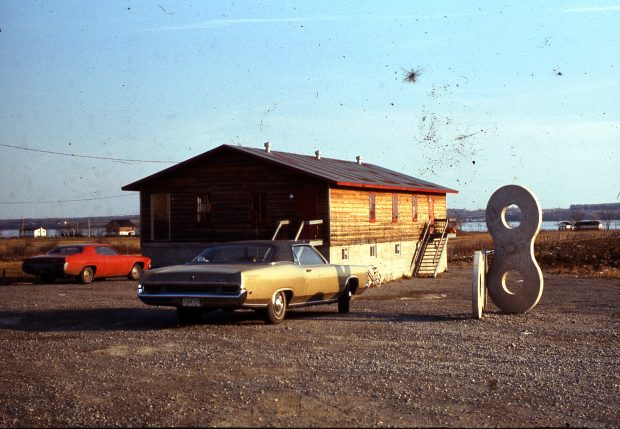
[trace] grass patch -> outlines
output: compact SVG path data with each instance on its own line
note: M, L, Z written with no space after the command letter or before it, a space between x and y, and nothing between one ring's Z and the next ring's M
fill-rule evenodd
M550 273L568 275L608 278L620 278L620 231L542 231L538 236L535 242L535 256L542 270ZM462 232L448 243L448 260L451 265L461 267L467 267L471 266L474 250L493 249L491 234L478 232L472 233Z

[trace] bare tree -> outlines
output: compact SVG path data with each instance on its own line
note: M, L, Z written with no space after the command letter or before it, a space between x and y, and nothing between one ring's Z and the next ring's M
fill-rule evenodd
M573 210L572 212L571 210L570 218L573 223L576 223L581 221L584 220L585 216L585 212L584 212L581 210Z
M600 215L604 225L605 229L608 230L610 229L612 219L614 214L613 211L609 210L603 210Z

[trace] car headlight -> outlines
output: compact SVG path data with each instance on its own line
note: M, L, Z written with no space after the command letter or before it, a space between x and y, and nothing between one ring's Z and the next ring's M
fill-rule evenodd
M140 283L138 283L137 289L137 293L140 294L142 293L144 289L143 288L142 284Z
M69 263L67 262L65 262L63 267L63 271L66 271L69 265Z

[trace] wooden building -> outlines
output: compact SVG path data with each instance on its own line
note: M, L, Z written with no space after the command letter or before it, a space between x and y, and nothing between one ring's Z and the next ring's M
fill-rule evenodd
M206 243L250 239L272 239L277 228L277 238L297 238L311 241L331 263L375 265L385 278L396 278L416 272L423 273L431 255L433 275L446 269L446 194L457 191L364 162L322 158L319 151L312 156L273 151L267 142L264 149L227 145L221 146L123 187L123 191L140 191L141 239L143 253L152 258L154 267L186 262L199 253Z
M136 228L132 221L128 219L116 219L112 220L106 224L106 235L115 236L136 236Z

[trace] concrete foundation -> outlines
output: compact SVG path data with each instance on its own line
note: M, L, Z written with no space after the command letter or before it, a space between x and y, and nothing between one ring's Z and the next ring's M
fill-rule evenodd
M416 247L418 241L395 242L341 246L327 248L318 248L331 264L358 265L376 266L384 281L388 281L411 276L411 264ZM200 242L144 242L142 246L142 254L151 258L153 268L186 263L199 254L210 243ZM447 252L445 248L439 263L438 274L447 270Z

